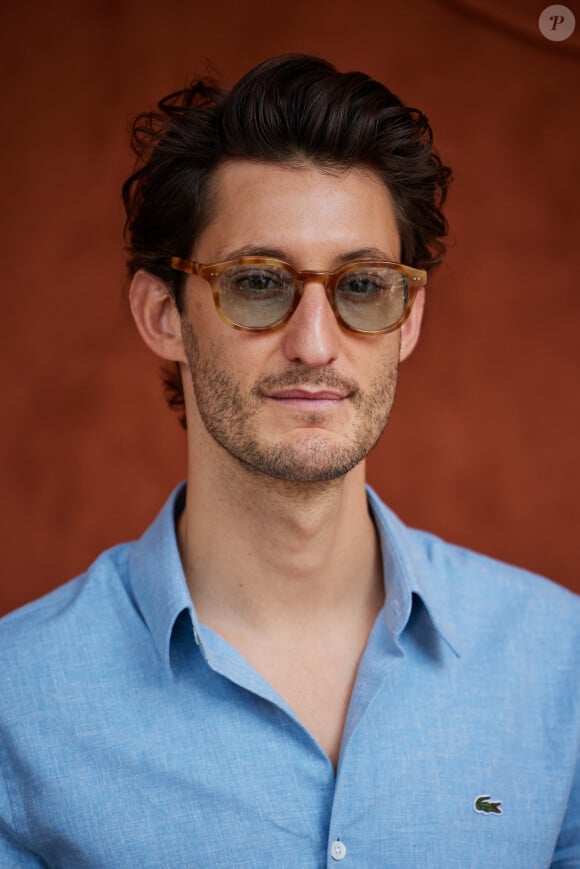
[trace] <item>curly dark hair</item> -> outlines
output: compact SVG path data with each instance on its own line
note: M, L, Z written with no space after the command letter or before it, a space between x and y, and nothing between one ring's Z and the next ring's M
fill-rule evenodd
M137 157L137 168L124 184L122 191L127 217L125 231L128 253L127 266L131 276L142 268L163 280L172 293L181 314L186 276L172 270L166 260L174 255L189 259L197 240L212 218L213 200L211 182L218 166L229 159L250 159L289 165L313 164L328 171L339 171L356 166L368 167L382 178L393 202L401 243L402 263L429 270L441 261L448 225L442 211L452 173L433 149L431 128L423 112L405 106L389 89L361 72L339 73L327 60L298 54L269 59L251 70L229 90L211 78L202 78L159 101L158 111L139 114L132 126L132 147ZM185 426L183 392L178 365L164 370L165 395Z

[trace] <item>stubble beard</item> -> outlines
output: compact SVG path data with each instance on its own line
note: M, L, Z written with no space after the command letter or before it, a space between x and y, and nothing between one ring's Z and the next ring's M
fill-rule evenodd
M183 340L198 411L207 431L218 444L252 473L294 483L314 483L334 480L344 476L361 462L376 444L386 426L394 400L398 375L398 361L386 357L366 394L361 391L355 382L342 377L332 368L311 369L305 366L296 366L281 374L262 379L244 396L232 374L220 362L220 355L216 347L202 360L196 335L190 323L184 320L182 324ZM323 426L324 414L313 413L305 416L306 426L312 426L311 433L303 436L298 443L261 444L257 434L259 416L265 402L264 391L306 385L316 385L349 393L358 421L353 433L341 444L315 426Z

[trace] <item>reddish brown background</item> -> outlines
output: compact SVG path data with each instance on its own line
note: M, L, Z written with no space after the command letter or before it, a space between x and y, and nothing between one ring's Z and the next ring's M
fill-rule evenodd
M440 150L457 172L449 209L454 241L445 266L432 281L425 333L419 350L403 368L397 405L387 433L370 460L370 482L405 519L461 543L533 569L580 591L578 544L578 343L580 232L577 203L580 126L580 9L573 3L579 29L566 43L550 43L538 33L537 18L546 2L402 0L312 0L199 3L178 0L33 3L5 5L1 21L3 102L2 125L2 374L3 574L0 586L0 613L51 589L84 568L102 548L139 534L184 473L184 437L160 397L156 362L139 343L124 302L119 188L131 167L127 144L128 118L201 71L207 58L229 82L268 55L298 50L325 55L344 70L360 67L429 114Z

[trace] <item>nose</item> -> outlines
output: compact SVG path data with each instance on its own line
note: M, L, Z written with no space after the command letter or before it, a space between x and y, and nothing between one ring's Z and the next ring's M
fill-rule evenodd
M313 368L328 365L335 361L339 353L340 335L340 328L326 294L325 285L321 279L310 279L304 282L303 294L297 307L287 324L283 328L283 349L287 359Z

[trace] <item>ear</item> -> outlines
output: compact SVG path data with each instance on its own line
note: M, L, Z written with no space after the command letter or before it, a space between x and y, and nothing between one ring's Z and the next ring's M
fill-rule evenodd
M150 349L163 359L174 361L185 361L182 342L181 319L174 300L167 286L157 277L143 270L138 270L134 276L130 286L129 297L132 314L141 337Z
M413 351L419 339L425 301L425 290L421 288L418 292L409 316L401 328L401 336L399 357L401 362L407 358Z

